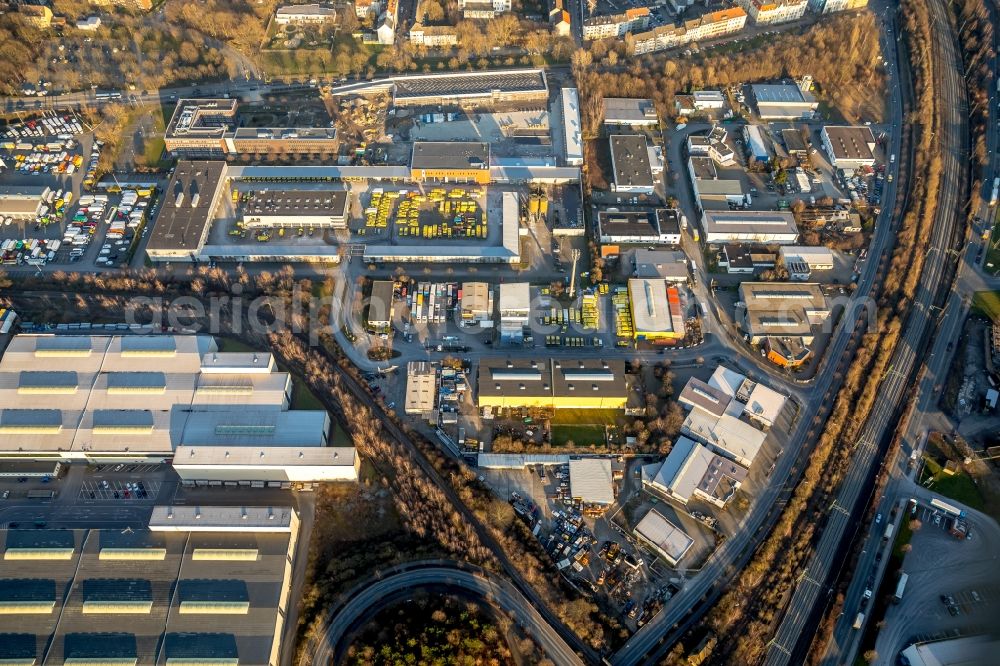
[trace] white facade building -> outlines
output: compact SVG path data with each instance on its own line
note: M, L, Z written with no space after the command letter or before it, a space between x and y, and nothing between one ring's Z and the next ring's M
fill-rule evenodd
M523 328L529 324L530 318L530 285L526 282L519 283L500 283L499 288L498 306L500 335L502 341L519 342L523 340Z
M563 154L567 165L574 166L579 166L583 164L582 124L581 118L579 95L577 88L562 88L560 96L563 148Z
M321 5L317 4L291 5L280 7L276 10L275 19L275 23L279 25L314 23L321 23L336 20L336 12L334 8Z
M835 167L842 169L857 169L865 166L870 167L874 165L876 161L874 151L876 147L875 138L870 128L866 126L824 126L820 133L823 147Z
M754 211L738 210L734 211L712 210L704 210L702 218L702 226L705 233L705 242L712 243L745 242L792 244L798 241L799 234L793 213L776 211Z
M463 13L463 17L469 19L487 19L494 18L499 14L511 11L512 5L511 0L458 0L458 7Z
M803 17L808 6L808 0L739 0L738 4L745 9L754 23L758 25L772 25L797 20Z

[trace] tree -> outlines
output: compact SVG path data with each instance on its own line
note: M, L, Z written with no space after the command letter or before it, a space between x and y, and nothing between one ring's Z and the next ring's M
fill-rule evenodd
M489 21L487 25L486 38L491 47L506 47L512 43L517 35L519 28L519 20L512 14L506 13Z
M445 14L444 9L440 3L435 0L425 0L421 5L420 9L423 13L424 21L426 23L433 24L441 22L444 18Z

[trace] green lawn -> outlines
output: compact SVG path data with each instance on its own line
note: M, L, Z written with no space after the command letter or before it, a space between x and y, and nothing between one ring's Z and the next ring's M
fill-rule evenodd
M302 379L293 374L292 377L293 384L291 405L291 409L296 410L325 410L324 405L306 385Z
M978 488L969 475L964 473L959 473L954 475L940 475L930 489L940 494L955 500L974 509L985 510L985 502Z
M553 417L551 419L551 424L556 425L614 425L622 414L620 410L606 409L565 409L561 408L555 410Z
M941 466L932 458L925 456L924 460L925 464L921 474L921 485L937 493L978 510L985 510L984 498L970 476L964 472L959 472L955 474L947 474ZM933 481L927 482L932 477Z
M996 291L979 291L974 293L973 300L973 307L989 318L995 321L1000 320L1000 290Z
M604 427L600 425L552 425L551 430L551 439L553 446L566 446L570 441L576 446L588 446L592 445L603 446L605 442Z
M254 352L258 350L238 340L227 338L217 338L219 346L219 351L224 352Z
M1000 219L995 224L988 243L986 255L984 259L983 266L985 271L997 275L1000 271Z

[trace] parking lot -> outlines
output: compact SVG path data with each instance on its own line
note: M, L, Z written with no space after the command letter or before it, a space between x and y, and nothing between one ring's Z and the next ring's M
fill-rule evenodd
M958 539L946 530L946 516L921 502L915 517L923 524L913 534L901 568L909 577L902 600L898 603L889 605L875 647L879 655L884 655L878 663L890 664L901 649L916 641L978 633L1000 631L1000 590L996 576L996 562L1000 552L1000 533L994 523L986 525L987 517L969 516L971 539ZM905 518L911 517L908 509Z
M159 481L125 481L117 479L110 480L84 480L77 499L84 500L113 501L124 501L155 500L159 492L161 485Z

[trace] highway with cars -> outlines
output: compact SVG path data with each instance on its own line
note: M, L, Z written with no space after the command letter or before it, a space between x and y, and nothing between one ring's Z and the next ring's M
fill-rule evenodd
M580 658L544 620L532 604L509 582L489 572L466 565L440 561L407 563L378 574L376 578L362 583L344 595L340 604L331 609L321 639L303 651L303 661L318 666L341 662L344 639L349 637L351 631L371 619L381 609L412 594L414 590L432 588L439 591L471 594L489 601L511 616L518 626L528 633L552 662L560 666L584 664Z
M714 604L756 550L756 545L767 535L795 486L795 480L804 468L810 448L804 445L817 434L812 425L814 418L829 408L860 335L858 329L882 266L878 259L889 246L900 211L886 204L879 216L869 252L871 259L865 264L851 302L856 306L843 317L829 344L824 362L817 376L802 413L771 478L789 480L784 483L774 483L757 497L739 532L723 542L698 574L610 659L616 666L655 662ZM889 83L889 124L901 128L903 114L898 84L895 39L890 21L883 24L882 47L891 77ZM887 166L887 173L893 174L893 180L886 182L882 201L894 201L901 176L899 158ZM899 132L890 135L886 153L899 156L901 143Z
M813 558L801 576L785 615L771 644L766 663L778 665L801 663L810 645L818 618L832 589L828 585L832 575L837 572L847 545L866 504L858 502L878 470L902 404L912 388L912 378L922 359L926 337L937 323L941 308L936 306L947 271L968 177L968 128L965 89L962 80L963 67L945 5L938 0L929 3L935 27L935 87L940 100L940 126L936 137L943 159L942 174L930 250L925 259L919 286L901 337L892 357L891 365L879 388L879 396L855 445L852 463L831 508ZM945 333L950 332L964 320L964 297L952 291L949 302L952 307ZM938 329L937 346L943 345L947 339Z
M1000 281L983 275L980 265L984 259L985 245L980 236L985 226L979 226L966 237L965 247L960 255L956 278L938 322L934 340L917 383L917 390L901 432L901 447L888 463L891 475L880 506L887 515L891 507L904 505L909 497L927 498L931 493L913 485L913 478L919 466L910 463L920 457L930 426L928 422L937 410L941 387L945 383L954 352L954 342L960 339L972 295L977 291L998 288ZM883 529L874 525L868 534L845 598L844 615L839 618L821 663L825 666L854 663L864 627L871 619L867 613L861 629L853 629L854 619L860 610L862 594L869 584L877 588L886 572L888 544L882 544ZM990 92L990 112L987 127L987 153L991 157L983 176L983 202L977 216L986 224L992 223L995 212L989 203L993 180L1000 171L1000 167L995 158L1000 136L1000 126L996 129L1000 97L994 85ZM1000 34L994 31L995 47L1000 45ZM875 556L880 551L884 553L879 564ZM892 659L892 654L880 652L887 659ZM994 72L1000 71L1000 62L996 62ZM879 643L884 643L880 632Z

